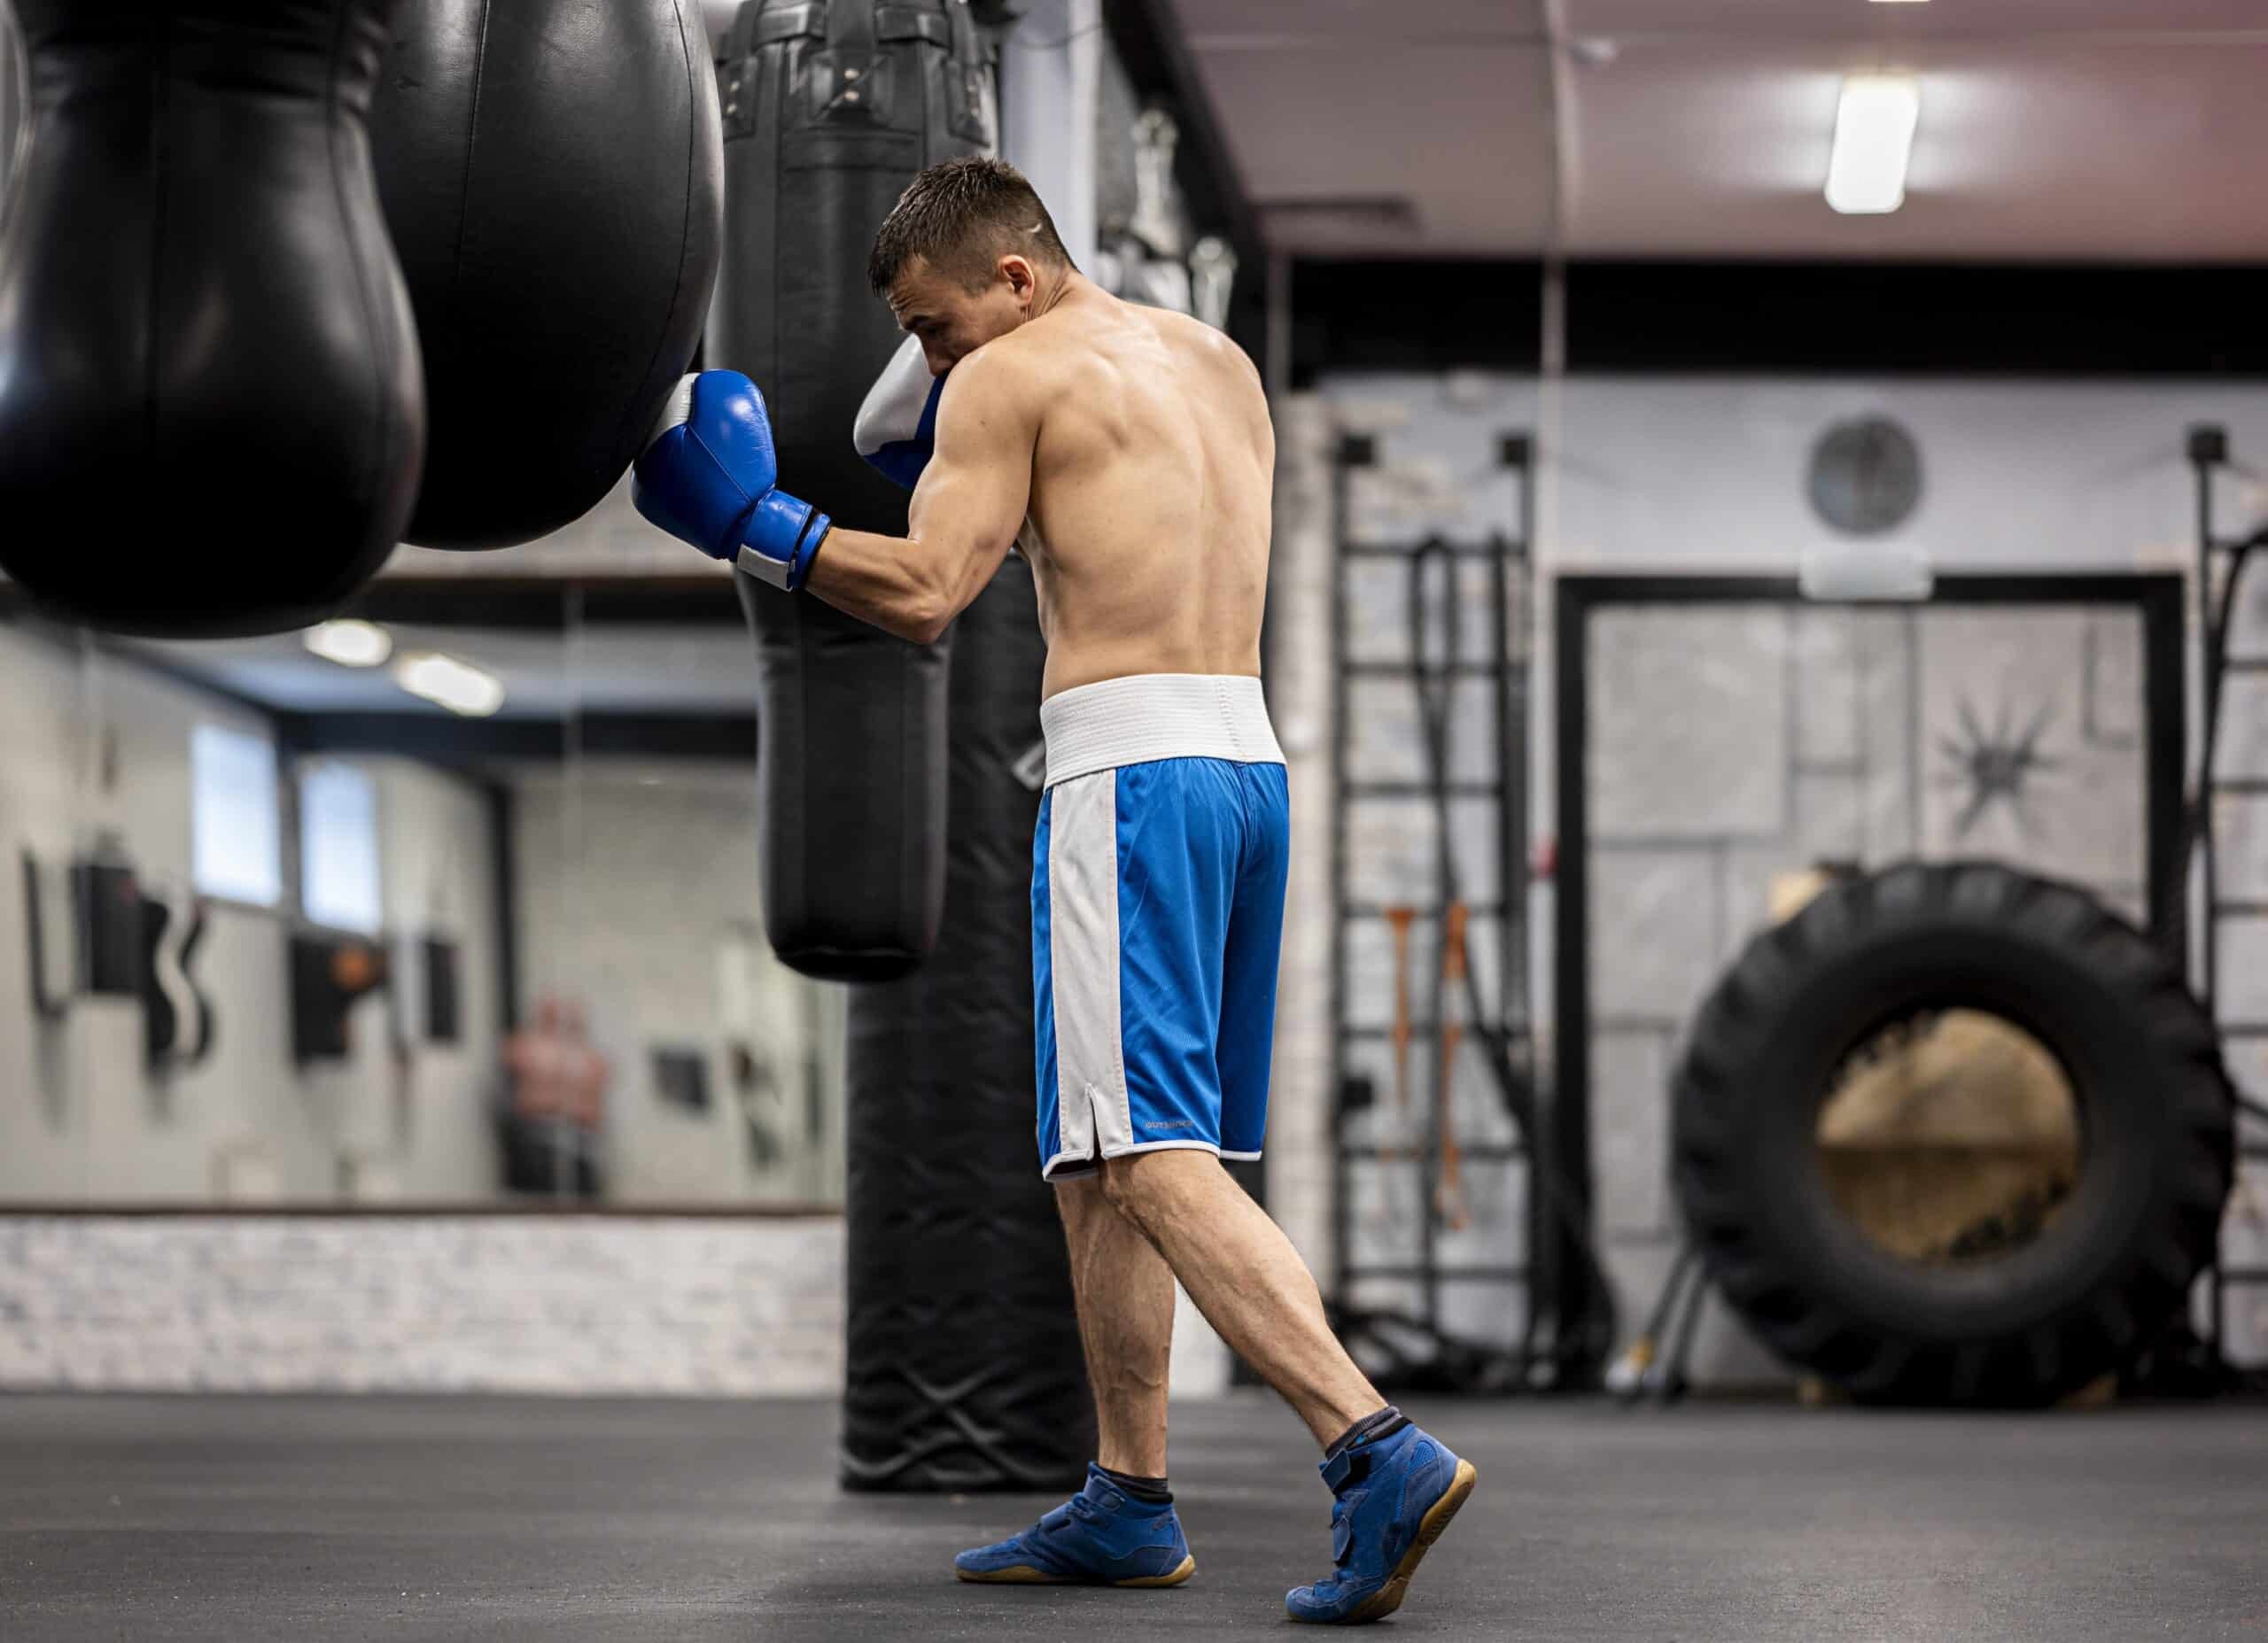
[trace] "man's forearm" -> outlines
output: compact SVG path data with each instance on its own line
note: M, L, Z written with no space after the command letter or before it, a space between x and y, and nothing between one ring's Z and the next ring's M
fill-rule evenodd
M952 596L953 577L941 573L937 552L914 540L836 527L828 532L812 563L804 591L858 618L915 643L934 641L959 609Z

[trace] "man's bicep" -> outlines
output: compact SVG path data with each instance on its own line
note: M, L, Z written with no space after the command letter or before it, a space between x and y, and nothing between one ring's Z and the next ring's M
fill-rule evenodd
M910 513L913 536L920 540L944 539L980 551L1012 541L1029 508L1035 426L1027 407L998 370L971 372L967 381L960 380L974 360L957 369L939 406L935 453L917 485Z

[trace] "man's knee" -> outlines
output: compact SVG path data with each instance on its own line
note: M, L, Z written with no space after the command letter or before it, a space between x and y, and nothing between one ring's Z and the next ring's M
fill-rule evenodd
M1137 1220L1133 1200L1137 1190L1132 1165L1134 1160L1130 1158L1106 1162L1099 1176L1104 1197L1112 1209L1130 1220Z
M1108 1160L1102 1172L1103 1193L1111 1205L1137 1226L1145 1225L1167 1203L1184 1190L1194 1174L1202 1171L1219 1172L1222 1166L1211 1154L1192 1149L1176 1148L1134 1154Z
M1108 1212L1104 1174L1098 1173L1055 1180L1052 1183L1060 1214L1066 1225L1076 1228L1094 1214Z

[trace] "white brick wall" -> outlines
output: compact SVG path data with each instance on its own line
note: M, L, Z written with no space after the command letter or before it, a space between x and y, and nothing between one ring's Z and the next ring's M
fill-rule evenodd
M834 1395L841 1387L843 1344L843 1227L839 1218L672 1219L516 1215L481 1217L0 1217L0 1389L197 1391L299 1391L775 1396Z

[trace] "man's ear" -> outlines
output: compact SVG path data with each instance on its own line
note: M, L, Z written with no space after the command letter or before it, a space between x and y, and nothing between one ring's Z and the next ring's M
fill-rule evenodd
M1037 291L1037 271L1029 260L1020 254L1009 253L1002 257L999 266L1002 275L1006 278L1019 298L1027 299Z

